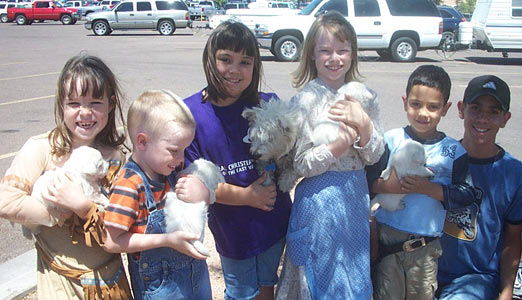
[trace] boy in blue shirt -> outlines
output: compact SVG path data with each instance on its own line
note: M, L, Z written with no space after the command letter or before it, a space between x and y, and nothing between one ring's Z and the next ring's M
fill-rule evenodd
M467 170L467 156L463 147L455 140L438 131L437 126L441 118L445 116L451 105L448 101L451 87L451 82L448 75L442 68L431 65L425 65L417 68L409 77L405 96L402 98L409 125L403 128L393 129L385 133L386 150L379 163L367 169L369 186L372 193L408 194L403 198L404 208L392 212L379 207L375 213L379 226L380 260L373 273L374 299L399 300L409 299L422 300L432 300L437 287L437 260L442 252L439 240L442 233L446 209L469 204L473 201L473 190L465 181ZM399 180L395 173L386 181L379 177L401 142L412 139L422 144L426 153L427 162L426 166L434 172L435 176L431 179L414 176L408 176Z
M469 206L455 210L448 211L441 244L444 252L439 261L439 300L453 299L466 300L512 299L513 284L520 256L521 246L522 212L522 163L513 157L495 142L498 131L505 126L511 115L509 111L510 101L510 93L508 85L498 77L490 75L475 77L470 81L465 91L463 100L458 103L459 117L464 120L464 136L461 143L469 155L469 169L472 183L477 192L476 202Z

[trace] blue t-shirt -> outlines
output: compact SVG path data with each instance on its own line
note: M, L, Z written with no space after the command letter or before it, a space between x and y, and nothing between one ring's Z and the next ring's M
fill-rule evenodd
M462 275L472 273L490 274L498 278L501 253L503 245L503 223L522 224L522 163L502 149L494 158L482 159L469 158L469 170L471 175L472 183L476 190L476 203L464 209L449 210L444 229L444 234L441 239L443 254L439 260L439 271L438 278L441 283L445 284Z
M196 124L195 138L185 152L185 161L187 165L199 158L204 158L213 162L221 169L227 183L243 187L247 187L259 177L255 167L255 161L249 151L250 145L248 134L249 126L248 121L240 115L245 108L255 106L255 104L244 99L240 99L231 105L224 107L219 107L202 101L202 90L184 100L193 114ZM278 190L276 202L273 211L267 212L248 206L232 206L216 203L210 206L209 213L209 226L215 239L217 252L226 257L234 259L244 259L253 257L265 251L286 235L287 228L291 205L290 195ZM261 101L266 101L272 97L277 98L274 93L260 93Z
M410 193L403 198L405 208L391 212L380 207L375 214L378 222L392 227L401 231L424 236L441 236L447 208L458 207L472 203L474 199L473 189L465 181L467 173L468 158L465 150L458 141L442 133L436 138L432 140L423 140L415 136L410 126L389 130L384 137L387 149L384 156L390 159L403 141L412 139L422 144L426 153L426 167L433 171L435 175L431 181L442 185L444 197L443 203L424 194ZM380 173L383 169L376 170Z

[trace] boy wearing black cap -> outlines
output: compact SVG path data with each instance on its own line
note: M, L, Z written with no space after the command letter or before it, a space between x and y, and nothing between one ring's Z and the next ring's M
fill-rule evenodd
M512 299L513 283L521 252L522 196L522 163L513 157L495 142L498 131L505 126L511 116L509 111L510 101L510 92L506 82L491 74L474 78L469 83L465 91L463 100L458 103L459 117L464 120L464 136L461 143L468 153L470 180L476 190L476 202L466 208L448 211L444 228L445 233L441 239L443 254L439 261L438 279L439 283L439 300L459 299L461 300Z

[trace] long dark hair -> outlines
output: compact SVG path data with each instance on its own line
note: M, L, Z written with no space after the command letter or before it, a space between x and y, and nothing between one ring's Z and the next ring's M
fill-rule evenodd
M213 32L208 39L204 50L202 60L207 81L207 86L203 101L219 101L219 97L223 99L230 96L225 88L223 76L218 72L216 64L216 54L218 50L224 49L242 53L252 57L254 61L253 68L252 80L250 84L242 93L239 97L244 98L257 104L259 101L259 96L258 92L262 74L262 65L257 41L251 30L243 24L239 22L229 21L225 21L215 28Z

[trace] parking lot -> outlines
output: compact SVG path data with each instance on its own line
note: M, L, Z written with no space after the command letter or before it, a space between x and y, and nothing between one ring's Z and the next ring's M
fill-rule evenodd
M16 152L30 136L44 133L52 128L54 123L53 104L57 78L63 65L68 58L84 51L100 57L112 68L119 80L125 95L126 106L146 89L170 89L182 97L187 97L205 86L205 78L202 68L201 56L205 42L211 31L207 29L188 29L178 30L171 36L160 36L156 31L119 31L108 36L100 37L83 28L83 20L74 25L65 26L58 22L47 22L18 27L15 23L0 24L1 50L0 55L0 175L4 174ZM441 122L440 129L449 135L459 139L462 135L462 124L457 115L456 103L462 96L467 83L471 78L480 74L494 74L504 79L511 86L512 100L512 118L505 129L501 131L498 142L516 157L522 158L522 148L517 142L522 126L522 53L511 53L509 58L502 58L501 53L489 53L477 50L458 51L450 60L443 59L433 50L418 53L416 61L412 63L396 63L380 60L374 51L360 51L360 69L365 84L375 90L379 96L384 127L389 129L406 125L406 117L402 109L401 97L404 93L407 78L416 67L423 64L434 64L445 68L451 76L453 85L450 100L454 103L448 114ZM282 98L289 98L297 92L291 86L289 73L296 69L298 63L286 63L276 62L270 52L263 50L264 79L262 90L275 92ZM21 236L18 227L13 227L6 220L0 220L0 263L31 249L32 243ZM195 26L203 26L204 22L195 22Z

